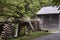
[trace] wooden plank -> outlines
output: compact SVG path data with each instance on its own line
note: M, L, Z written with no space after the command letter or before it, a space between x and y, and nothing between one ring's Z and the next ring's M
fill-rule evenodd
M60 13L59 15L59 31L60 29Z
M29 20L28 23L29 23L31 28L32 28L33 31L35 31L33 26L31 22Z

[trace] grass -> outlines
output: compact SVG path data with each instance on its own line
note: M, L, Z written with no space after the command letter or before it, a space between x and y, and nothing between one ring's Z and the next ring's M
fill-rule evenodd
M30 40L34 38L40 37L51 33L41 32L32 32L31 31L30 36L26 36L15 38L10 39L13 40Z

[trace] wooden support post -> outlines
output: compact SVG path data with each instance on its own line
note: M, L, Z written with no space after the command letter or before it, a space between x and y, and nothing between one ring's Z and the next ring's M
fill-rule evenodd
M19 36L18 35L18 23L16 26L14 38L15 37Z
M31 28L32 28L33 31L35 31L33 26L31 22L29 20L28 23L29 23Z

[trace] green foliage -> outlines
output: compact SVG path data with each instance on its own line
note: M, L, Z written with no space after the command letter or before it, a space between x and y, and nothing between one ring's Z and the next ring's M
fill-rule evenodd
M37 11L43 6L45 6L50 5L50 1L48 0L0 0L0 15L13 17L30 17L34 16ZM2 8L1 9L1 7L2 7Z
M54 5L60 5L60 0L53 0L52 3Z

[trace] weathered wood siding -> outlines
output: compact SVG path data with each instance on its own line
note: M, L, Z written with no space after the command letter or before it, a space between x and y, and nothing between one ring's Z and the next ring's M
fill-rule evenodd
M60 29L60 13L59 15L59 31Z
M43 17L43 28L52 29L58 29L59 27L59 15L57 14L51 14L47 15L43 15L40 17Z

